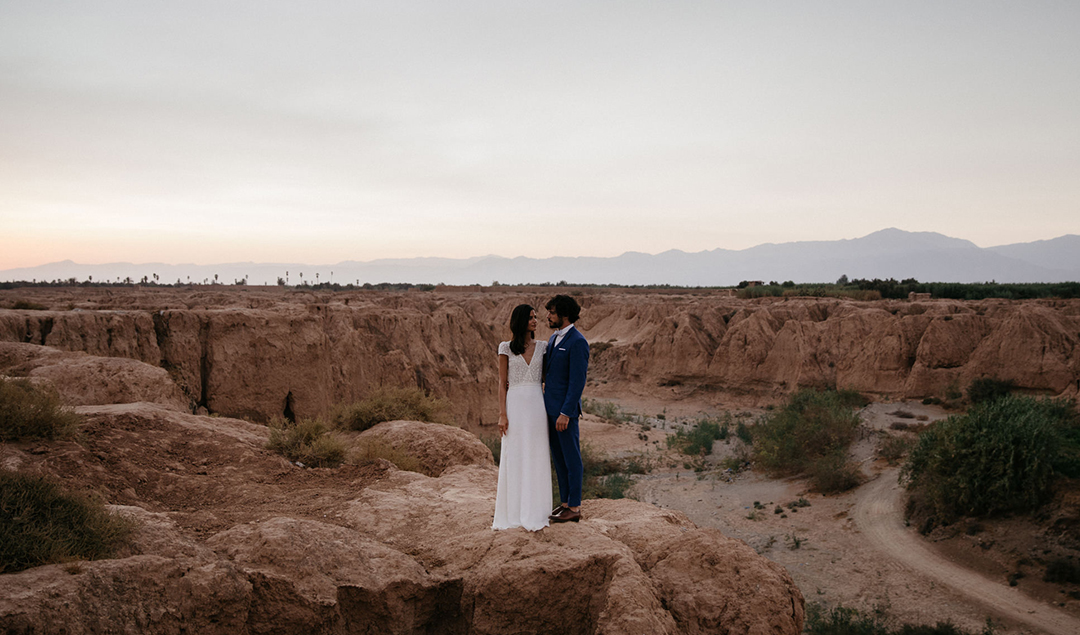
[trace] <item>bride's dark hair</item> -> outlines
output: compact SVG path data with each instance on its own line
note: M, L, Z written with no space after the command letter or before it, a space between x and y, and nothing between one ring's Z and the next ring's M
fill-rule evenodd
M510 319L510 329L512 333L512 339L510 343L510 348L511 352L517 355L522 355L526 349L528 337L535 337L535 333L528 330L529 324L533 307L527 304L522 304L515 307L512 312Z

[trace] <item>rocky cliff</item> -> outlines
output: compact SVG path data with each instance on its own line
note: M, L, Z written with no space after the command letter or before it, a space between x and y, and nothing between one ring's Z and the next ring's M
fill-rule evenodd
M336 402L354 400L380 385L418 385L452 401L457 421L471 428L497 420L495 349L507 337L506 320L513 306L524 301L541 308L549 290L306 293L292 290L225 288L208 290L19 289L1 292L0 306L10 306L16 298L39 302L50 310L0 310L0 341L29 343L99 356L132 358L167 370L193 409L259 421L288 412L301 416L318 415ZM961 390L979 376L1011 380L1019 389L1035 393L1075 396L1080 388L1080 301L894 301L860 302L821 298L739 300L701 292L668 294L585 289L578 296L585 308L579 325L593 344L589 392L595 396L642 394L668 398L733 396L765 403L804 386L850 388L887 397L921 398Z
M490 530L497 474L490 452L475 436L454 427L417 422L387 422L362 433L417 455L425 474L401 471L380 458L334 469L304 469L266 450L268 428L242 420L189 414L175 407L169 378L156 367L136 362L118 365L82 354L59 354L31 344L8 343L0 347L7 360L17 359L30 370L70 366L58 388L67 399L96 400L81 388L111 368L127 369L127 377L156 378L165 384L154 403L84 405L78 440L0 444L0 466L5 470L49 475L73 489L91 488L138 525L133 542L115 559L42 566L0 576L0 631L8 633L105 633L450 634L543 633L635 635L707 633L798 635L803 623L803 598L784 569L715 530L698 528L682 514L631 501L586 501L586 519L581 524L552 526L539 532ZM102 390L97 400L124 399L112 390Z

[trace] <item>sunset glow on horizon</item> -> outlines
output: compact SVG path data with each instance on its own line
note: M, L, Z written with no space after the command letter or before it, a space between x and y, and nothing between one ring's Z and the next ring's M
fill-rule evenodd
M1067 2L864 3L461 2L177 3L95 2L39 3L18 1L0 8L0 270L66 260L87 263L335 262L417 257L614 256L630 251L743 249L764 243L855 238L887 227L937 232L985 247L1080 234L1080 4Z

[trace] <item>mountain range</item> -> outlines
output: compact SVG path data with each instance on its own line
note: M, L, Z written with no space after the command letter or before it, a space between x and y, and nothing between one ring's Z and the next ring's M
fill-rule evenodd
M508 258L494 255L463 259L437 258L388 259L368 261L345 261L330 265L313 265L294 263L226 263L210 265L149 263L79 264L68 260L34 267L0 270L0 281L84 280L111 281L157 276L159 283L217 281L226 285L245 278L248 284L275 284L279 277L294 285L303 282L448 284L452 285L531 284L562 282L629 285L732 286L743 280L811 282L833 282L844 274L850 278L914 278L923 282L1049 282L1080 281L1080 235L1070 234L1053 239L982 248L972 242L932 232L911 232L889 228L855 239L764 244L741 250L717 249L692 253L672 249L655 255L630 251L616 257L594 257Z

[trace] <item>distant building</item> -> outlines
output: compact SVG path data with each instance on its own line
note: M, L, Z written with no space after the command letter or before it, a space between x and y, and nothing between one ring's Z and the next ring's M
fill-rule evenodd
M931 293L922 293L910 292L908 298L909 301L927 301L931 300Z
M758 280L754 280L756 281L747 281L746 287L764 286L766 282Z

